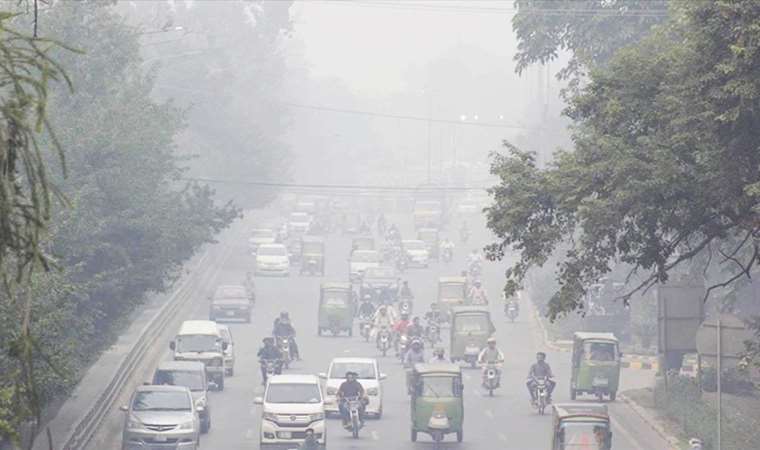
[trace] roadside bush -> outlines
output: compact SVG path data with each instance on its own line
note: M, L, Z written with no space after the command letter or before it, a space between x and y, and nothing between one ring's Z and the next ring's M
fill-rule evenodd
M722 371L721 382L722 391L729 394L740 395L751 395L755 390L755 385L751 380L748 372L735 368L732 368ZM701 373L702 379L702 388L708 392L717 392L717 368L709 367L703 368Z

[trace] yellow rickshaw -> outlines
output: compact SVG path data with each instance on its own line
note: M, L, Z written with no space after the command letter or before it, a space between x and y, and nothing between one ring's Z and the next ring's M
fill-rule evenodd
M438 290L437 303L442 316L446 321L450 322L450 312L452 307L464 305L466 300L466 285L467 281L465 277L440 277L438 283Z
M553 404L553 432L551 450L571 450L578 449L601 450L612 450L612 433L610 427L610 419L606 405L600 404L577 403Z

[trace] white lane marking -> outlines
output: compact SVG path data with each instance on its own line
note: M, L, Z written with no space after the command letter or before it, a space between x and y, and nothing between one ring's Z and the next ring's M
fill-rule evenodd
M610 420L616 431L621 433L625 436L627 440L634 444L634 448L638 450L644 450L644 448L640 446L638 440L634 438L632 434L627 430L616 420L611 418Z
M485 415L490 419L494 419L494 414L491 409L487 409L486 411L485 409Z
M376 441L378 441L380 439L379 434L376 430L373 430L371 433L372 439Z

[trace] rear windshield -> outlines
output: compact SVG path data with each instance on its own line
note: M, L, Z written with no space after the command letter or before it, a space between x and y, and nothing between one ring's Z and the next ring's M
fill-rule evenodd
M598 423L566 422L561 425L564 435L564 445L560 448L570 450L601 450L605 449L605 442L608 431L607 425Z
M480 315L464 315L462 316L457 316L455 320L455 328L457 332L464 333L490 333L491 331L490 321L486 316Z
M216 289L215 297L220 299L227 298L244 298L248 296L243 286L222 286Z
M136 392L132 405L133 411L189 411L192 409L189 395L183 392L149 391Z
M154 384L161 385L170 385L187 387L192 391L202 391L206 388L203 382L203 373L199 371L160 370L158 370L154 379Z
M221 346L218 341L218 337L211 335L182 335L177 338L176 345L176 352L218 352L221 350Z
M258 255L271 256L286 256L287 252L285 248L281 246L274 246L272 247L262 247L258 249Z
M455 397L455 384L456 378L452 377L434 376L425 376L421 378L421 395L425 397Z
M322 401L319 385L311 383L270 383L267 389L266 402L270 403L299 404L306 403L312 404L319 403Z
M345 377L346 373L350 371L358 374L358 379L376 379L376 373L374 364L368 363L335 362L332 366L329 376L329 378L341 378Z
M584 357L586 360L601 361L614 361L616 357L616 346L614 343L596 342L585 342L583 347Z

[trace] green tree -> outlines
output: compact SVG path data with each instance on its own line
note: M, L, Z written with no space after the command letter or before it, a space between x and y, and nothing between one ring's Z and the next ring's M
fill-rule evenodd
M591 70L589 83L571 100L567 114L574 122L573 151L561 151L545 170L537 169L533 155L507 144L508 154L495 156L492 172L502 179L492 190L497 202L487 211L488 223L500 240L490 247L490 256L499 259L508 248L520 252L520 260L507 270L507 291L516 290L530 267L543 264L560 243L569 244L557 269L560 288L550 304L551 317L579 308L586 286L610 271L613 263L626 262L642 280L621 298L627 301L634 292L665 281L674 269L693 262L704 250L716 257L703 259L703 272L718 264L728 273L709 288L731 287L758 263L759 198L755 187L760 180L760 115L760 80L756 75L760 65L760 44L753 37L760 26L760 4L751 1L673 2L671 21L638 45L619 50L606 66Z

